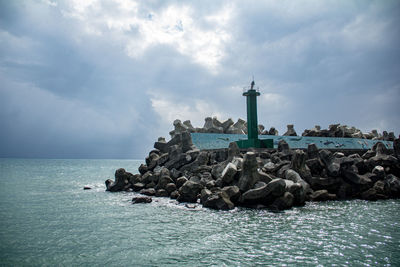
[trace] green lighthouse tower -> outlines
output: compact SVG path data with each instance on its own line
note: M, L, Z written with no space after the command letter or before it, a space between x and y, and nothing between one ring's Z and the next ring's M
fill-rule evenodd
M251 148L249 147L258 148L273 148L273 139L264 139L262 140L258 139L258 131L257 108L257 96L260 96L260 92L258 92L254 87L255 83L253 79L251 84L250 89L242 94L246 97L247 107L247 118L248 140L241 140L237 141L239 148Z

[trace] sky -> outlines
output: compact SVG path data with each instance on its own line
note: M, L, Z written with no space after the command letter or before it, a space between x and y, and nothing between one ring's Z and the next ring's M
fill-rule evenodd
M398 136L400 129L400 1L337 1L254 1L250 0L242 1L190 1L158 0L136 1L124 0L18 1L0 0L0 157L45 158L123 158L144 159L159 136L169 137L174 119L190 120L195 127L203 127L205 117L217 116L220 120L246 118L246 104L242 92L244 87L249 86L253 76L261 95L258 99L258 122L269 129L272 125L283 135L287 124L293 124L298 134L317 125L326 128L331 124L338 123L356 127L367 133L373 129L392 131Z

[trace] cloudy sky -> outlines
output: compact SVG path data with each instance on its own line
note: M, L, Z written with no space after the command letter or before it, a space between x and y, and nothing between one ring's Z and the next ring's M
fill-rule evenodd
M259 122L267 127L275 126L281 134L285 132L287 124L294 124L298 134L318 123L324 128L333 123L342 123L368 131L373 129L393 131L400 135L400 1L250 1L161 1L97 0L55 1L0 1L0 157L91 158L143 158L159 136L168 137L174 119L190 119L195 126L203 126L205 116L216 116L222 120L229 118L246 118L245 99L241 95L243 87L249 85L253 76L262 93L258 100Z

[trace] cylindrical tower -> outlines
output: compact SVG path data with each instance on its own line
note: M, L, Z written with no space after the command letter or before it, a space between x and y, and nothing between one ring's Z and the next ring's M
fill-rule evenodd
M247 121L248 135L248 139L258 139L258 129L257 108L257 96L260 96L260 93L255 90L254 87L254 81L252 81L250 89L246 92L243 93L243 96L246 96L247 100Z

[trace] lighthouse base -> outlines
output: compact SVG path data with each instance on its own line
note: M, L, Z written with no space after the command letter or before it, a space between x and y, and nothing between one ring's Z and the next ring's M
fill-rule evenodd
M246 140L242 140L236 141L236 142L241 149L250 148L273 148L273 139L261 139L263 140L257 139L248 139Z

